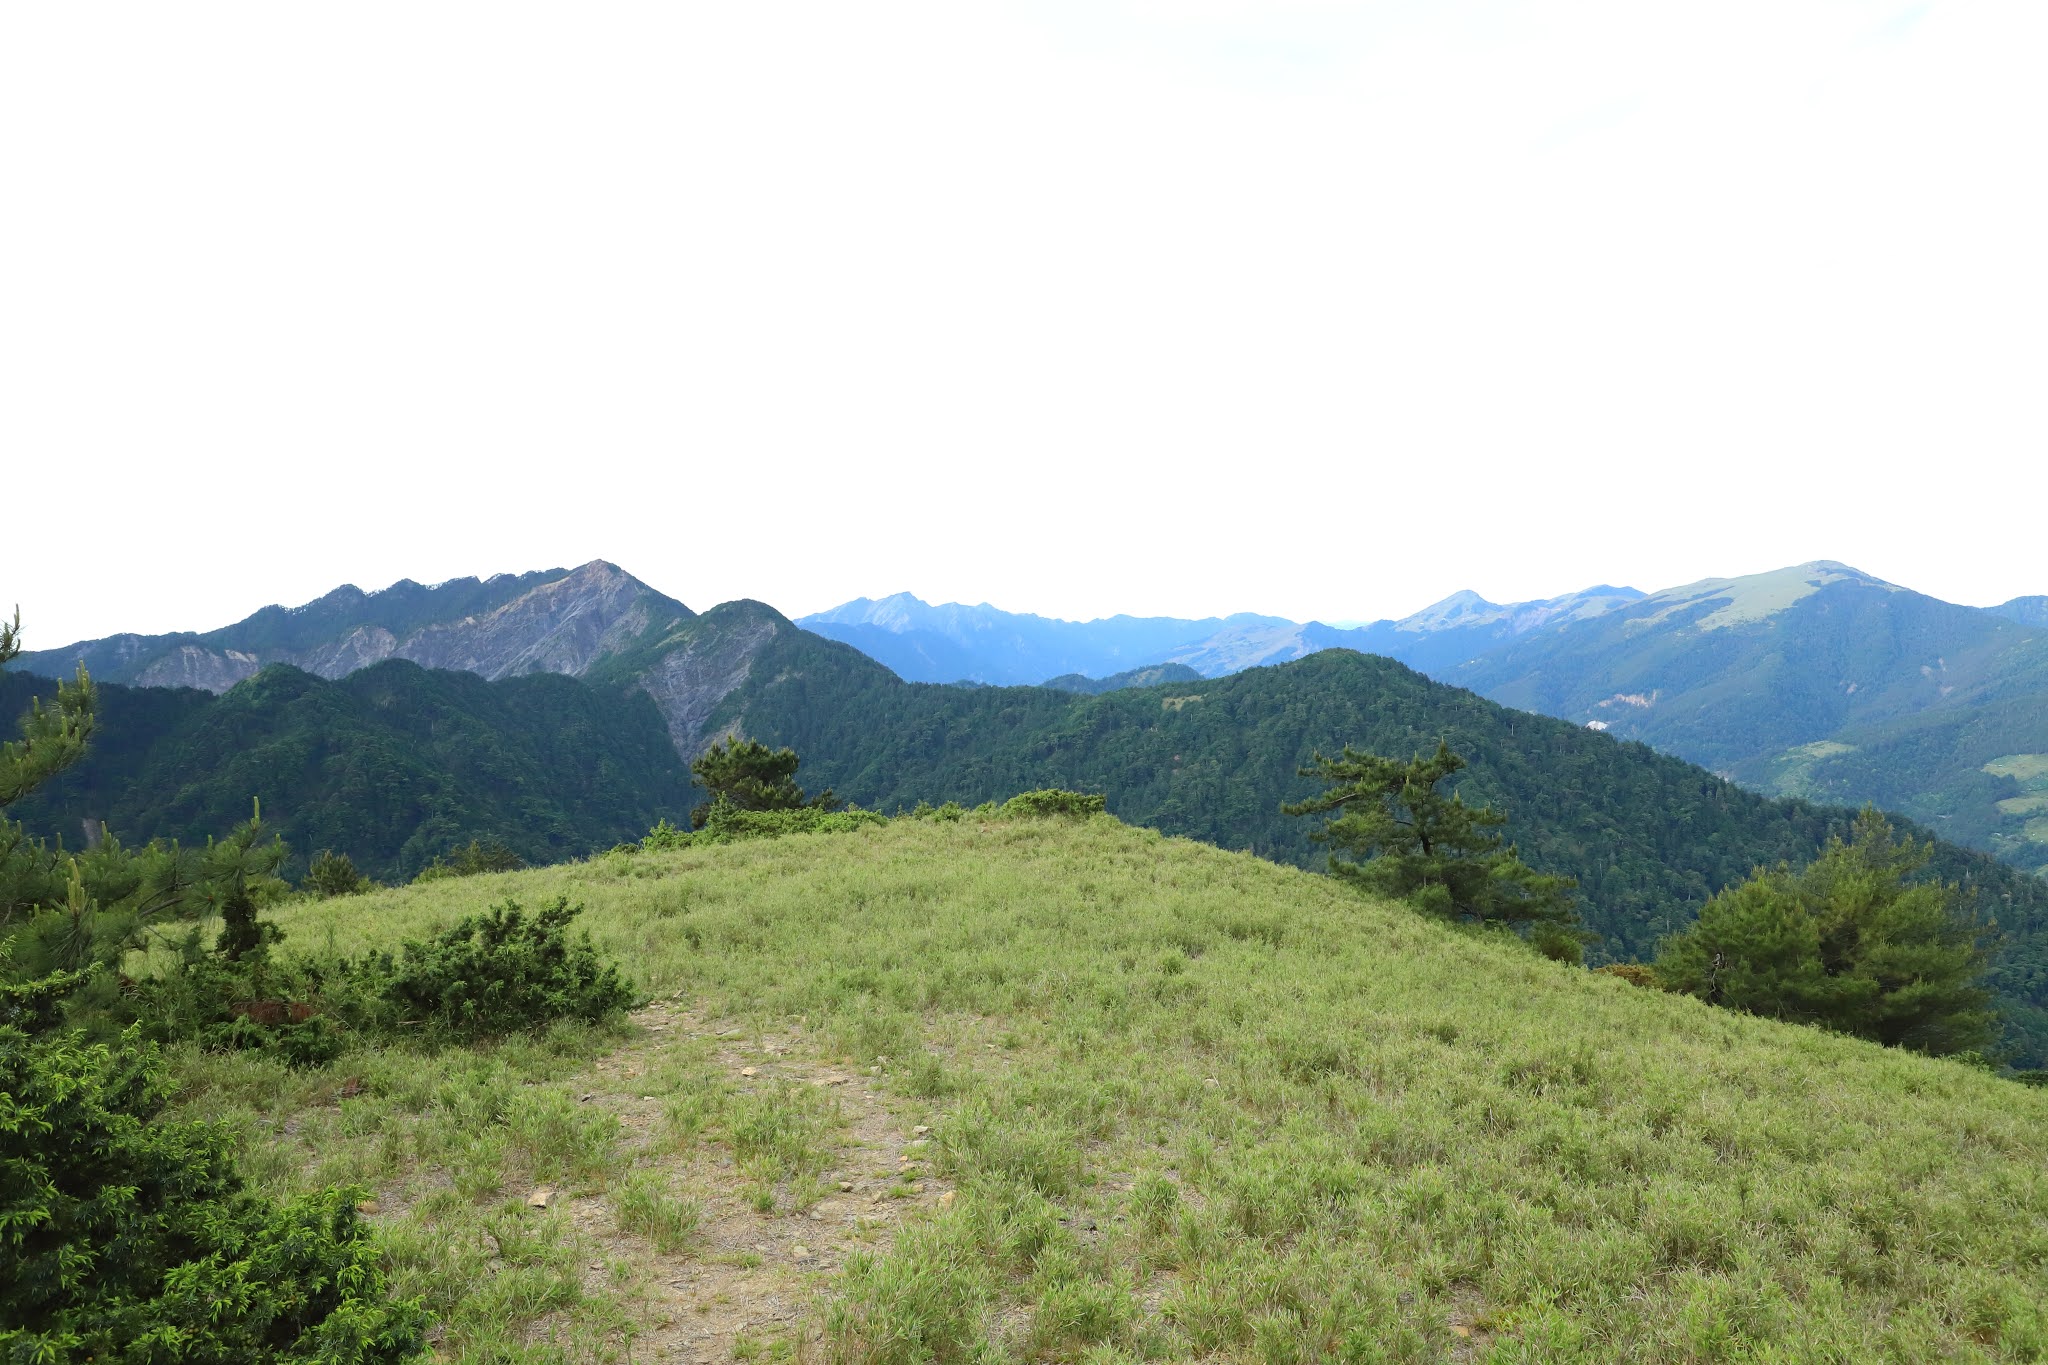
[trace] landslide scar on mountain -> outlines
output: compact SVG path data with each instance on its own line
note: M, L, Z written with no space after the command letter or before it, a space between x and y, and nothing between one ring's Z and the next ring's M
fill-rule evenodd
M713 714L724 700L747 680L757 657L774 640L779 627L775 620L756 616L737 622L731 629L687 640L663 653L638 680L638 686L656 702L679 753L687 758L700 753L711 737L706 731Z

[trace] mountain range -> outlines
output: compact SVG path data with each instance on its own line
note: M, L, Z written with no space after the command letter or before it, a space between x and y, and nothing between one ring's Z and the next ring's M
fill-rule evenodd
M851 645L909 682L1039 684L1084 694L1193 676L1219 677L1339 648L1386 656L1500 702L1651 744L1762 792L1853 805L1871 801L2029 870L2048 868L2048 597L2022 597L1986 610L1943 602L1824 559L1768 573L1710 580L1651 593L1604 585L1553 598L1500 605L1464 590L1407 617L1348 628L1252 614L1193 619L1119 616L1078 623L978 606L928 604L906 593L853 601L795 622L809 632ZM234 625L201 634L113 637L23 656L24 669L56 675L83 661L103 681L223 690L269 664L286 663L330 681L387 658L471 672L492 681L546 671L647 694L684 759L715 738L713 716L783 617L759 603L734 603L702 616L615 566L598 560L578 568L422 585L405 580L377 593L346 586L300 608L269 607Z
M1325 649L1342 648L1387 655L1429 672L1455 665L1535 631L1594 616L1644 597L1636 589L1602 586L1547 600L1498 605L1464 590L1409 617L1350 628L1251 614L1195 619L1116 616L1081 623L1003 611L990 605L928 604L905 592L878 600L861 598L796 621L805 629L854 646L910 681L1034 685L1065 675L1095 678L1156 664L1178 663L1208 677L1288 661Z
M1080 624L1017 616L988 607L929 606L903 593L877 602L863 598L799 623L855 644L908 679L1048 682L1056 664L1106 671L1146 652L1213 677L1340 647L1381 654L1510 706L1567 719L1692 760L1760 791L1846 804L1877 803L2029 870L2048 869L2048 597L2024 597L1983 609L1944 602L1823 559L1762 574L1709 580L1651 593L1605 585L1541 601L1495 604L1464 590L1406 618L1346 629L1264 616L1186 620L1117 617Z
M1491 648L1443 671L1501 668L1491 688L1518 687L1561 720L1508 708L1390 661L1339 648L1215 677L1178 660L1110 681L1064 678L1061 687L910 684L861 651L799 627L763 603L732 601L698 614L601 561L581 569L364 594L353 589L204 635L93 642L24 659L52 675L83 659L142 683L171 668L224 685L223 692L105 682L104 726L87 761L17 809L34 830L75 836L84 817L105 818L121 837L199 837L227 826L258 796L301 856L331 846L381 876L403 876L467 837L499 837L533 860L599 849L687 809L686 761L716 737L737 731L804 754L803 780L875 808L984 800L1047 784L1103 791L1123 819L1305 865L1320 859L1305 823L1277 813L1314 786L1295 771L1313 754L1349 744L1398 755L1448 739L1472 761L1460 789L1510 812L1510 832L1537 865L1579 878L1587 917L1608 956L1641 956L1713 893L1761 863L1802 862L1848 819L1839 805L1769 799L1631 739L1742 750L1711 719L1733 716L1766 754L1820 727L1880 726L1970 715L1986 726L2031 693L1998 694L1998 679L2022 679L2043 633L2001 616L1956 608L1829 565L1648 595L1611 590L1504 608L1466 597L1409 622L1378 623L1347 634ZM1969 884L2011 938L1997 970L2017 1036L2048 1057L2048 883L1944 844L1940 874ZM1857 688L1812 686L1814 640L1863 641L1863 655L1824 654ZM1947 649L1948 678L1895 676L1925 648ZM1745 695L1792 697L1792 717L1741 717ZM18 711L46 682L7 677L0 703ZM2008 761L2000 783L2039 781L2048 771ZM1279 628L1218 617L1215 633ZM227 687L225 672L254 665L257 674ZM1602 706L1633 687L1650 701ZM1878 751L1845 745L1832 761Z

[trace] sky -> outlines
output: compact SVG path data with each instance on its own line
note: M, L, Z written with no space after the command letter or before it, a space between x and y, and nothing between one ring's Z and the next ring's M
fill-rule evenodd
M1266 613L1334 621L1404 615L1461 587L1513 601L1609 582L1649 589L1827 557L1956 602L2048 592L2037 519L2048 483L2048 7L2037 0L1733 0L1685 7L1628 0L1109 0L707 4L212 3L0 6L0 607L19 600L31 649L124 630L206 629L332 589L611 560L696 608L752 596L794 615L898 590L1051 615Z

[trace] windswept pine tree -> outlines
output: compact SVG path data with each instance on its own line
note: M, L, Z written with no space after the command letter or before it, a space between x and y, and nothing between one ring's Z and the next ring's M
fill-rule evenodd
M1581 955L1580 924L1574 908L1574 879L1529 868L1498 831L1508 818L1487 806L1468 806L1457 793L1440 792L1439 785L1465 768L1465 761L1440 740L1435 754L1404 763L1346 747L1337 759L1318 753L1300 773L1326 783L1324 794L1281 807L1290 816L1337 812L1313 837L1331 847L1330 869L1337 878L1440 917L1525 930L1546 955L1576 961Z
M759 812L804 809L832 810L839 804L830 788L812 797L794 779L802 759L788 746L776 751L757 741L734 736L716 743L690 765L697 783L709 793L710 799L692 809L692 827L703 829L715 805L722 803L742 811Z

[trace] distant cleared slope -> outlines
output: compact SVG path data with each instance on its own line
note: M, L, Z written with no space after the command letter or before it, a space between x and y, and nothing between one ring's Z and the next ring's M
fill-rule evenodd
M190 686L220 693L270 663L285 663L330 680L393 657L435 668L458 669L493 679L537 672L578 675L648 630L691 615L690 610L608 563L595 560L577 569L459 579L427 588L407 579L374 594L347 585L299 608L268 607L237 624L201 634L123 635L25 654L16 665L25 672L67 676L81 661L99 680L147 686Z
M2021 869L2048 875L2048 697L2025 695L1975 705L1912 715L1878 725L1845 728L1829 738L1746 763L1737 769L1737 777L1762 790L1827 802L1870 802L1911 816L1949 839L1988 851Z

